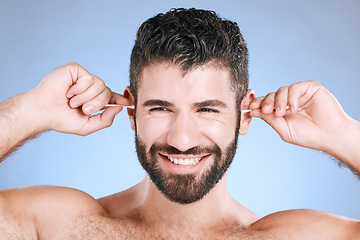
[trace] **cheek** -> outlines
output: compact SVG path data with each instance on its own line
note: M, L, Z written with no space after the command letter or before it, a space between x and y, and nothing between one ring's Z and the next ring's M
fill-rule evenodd
M199 122L198 127L199 125L199 131L201 131L205 137L219 146L225 145L232 141L235 134L235 129L236 125L235 121L227 121L219 119L205 119L207 120L201 119Z
M153 143L161 140L162 136L164 136L168 130L168 126L170 122L170 119L164 118L145 117L141 118L139 118L141 117L137 118L137 134L142 140L148 144L153 144Z

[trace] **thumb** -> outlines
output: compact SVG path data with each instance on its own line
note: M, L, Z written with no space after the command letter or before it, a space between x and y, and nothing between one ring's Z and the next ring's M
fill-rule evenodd
M118 104L124 106L130 106L134 105L134 104L130 97L125 95L126 94L122 95L114 92L112 92L112 96L110 102L108 103L114 104Z
M115 107L113 108L109 107L111 108L107 108L100 114L94 115L90 117L83 127L79 133L79 135L85 136L97 131L108 127L112 125L113 122L115 117L118 113L122 111L123 107Z
M265 122L269 125L278 133L282 140L286 141L287 142L289 138L288 128L287 124L288 124L284 117L278 117L274 114L276 113L274 112L270 114L263 114L259 113L259 117Z

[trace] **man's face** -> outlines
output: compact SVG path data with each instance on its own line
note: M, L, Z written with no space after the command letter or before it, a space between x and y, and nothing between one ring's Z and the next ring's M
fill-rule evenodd
M140 85L138 89L138 99L136 117L136 147L140 162L156 186L166 197L172 201L184 204L200 200L214 187L224 174L231 163L236 150L238 131L235 103L235 94L230 88L230 81L228 71L212 67L201 67L184 74L177 66L168 64L156 64L145 67L142 71Z

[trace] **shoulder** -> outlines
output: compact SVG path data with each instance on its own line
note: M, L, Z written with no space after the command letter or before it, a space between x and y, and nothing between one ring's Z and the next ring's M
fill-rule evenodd
M40 185L38 186L33 186L11 189L4 190L0 191L0 197L2 204L7 204L13 210L18 210L30 212L37 211L40 207L42 212L48 208L51 208L52 211L65 210L74 210L71 208L75 208L80 210L91 209L95 211L100 210L100 206L95 199L88 194L82 191L76 189L64 187L51 186L45 185Z
M71 224L71 220L76 218L81 215L91 214L92 215L105 215L105 210L98 204L96 200L89 195L79 190L64 187L46 186L32 186L23 188L9 189L0 191L0 214L7 221L1 221L0 226L0 237L1 235L1 231L14 231L13 234L18 230L22 232L26 231L36 235L44 229L48 232L56 228L60 230L63 225L64 228L66 224ZM15 226L21 226L21 229L14 229Z
M360 239L360 221L353 219L316 210L306 209L301 209L297 210L293 210L277 212L269 215L259 220L251 225L251 229L255 231L260 230L265 230L278 234L282 234L285 236L297 236L301 239Z

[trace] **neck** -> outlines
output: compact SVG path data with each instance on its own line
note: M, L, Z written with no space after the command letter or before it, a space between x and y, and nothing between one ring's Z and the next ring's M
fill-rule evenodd
M138 186L138 193L142 195L143 202L142 207L142 211L145 217L148 216L153 220L157 219L163 222L182 224L186 218L187 224L191 222L195 223L200 221L202 225L207 221L211 224L220 219L227 219L234 214L234 209L238 209L240 205L228 194L226 183L226 173L224 176L208 194L202 199L196 202L189 204L178 204L167 199L156 187L150 179L148 175L146 175L143 181Z

